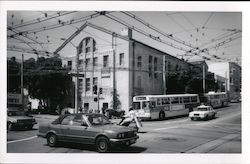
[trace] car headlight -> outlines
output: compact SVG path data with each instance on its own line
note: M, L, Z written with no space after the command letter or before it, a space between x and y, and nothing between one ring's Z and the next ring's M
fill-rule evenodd
M124 136L124 133L119 133L117 136L117 138L124 138L125 134Z

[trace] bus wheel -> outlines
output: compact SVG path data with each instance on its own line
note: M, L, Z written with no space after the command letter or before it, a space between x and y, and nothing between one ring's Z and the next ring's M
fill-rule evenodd
M159 115L159 119L162 120L165 118L165 114L164 111L160 111Z

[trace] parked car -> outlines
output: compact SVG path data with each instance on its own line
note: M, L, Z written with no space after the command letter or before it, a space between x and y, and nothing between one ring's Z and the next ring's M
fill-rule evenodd
M125 111L123 110L118 110L110 109L106 109L105 112L108 118L111 119L113 117L123 117L121 116L125 115Z
M89 113L79 113L77 114L68 114L62 115L54 121L52 123L42 124L39 127L39 131L38 136L42 137L47 139L47 144L52 147L57 145L56 144L60 141L73 142L87 144L95 145L97 152L107 152L113 145L120 146L129 146L135 143L139 137L135 129L131 127L126 127L117 125L111 123L107 117L101 114Z
M215 118L215 116L217 112L217 111L214 110L211 106L205 105L202 105L198 106L198 107L194 109L195 110L189 113L189 117L191 120L200 119L204 119L206 120Z
M37 124L36 120L33 118L29 116L27 116L26 112L21 110L15 110L11 109L13 110L7 110L7 129L9 130L13 130L15 128L23 128L32 129L35 124Z

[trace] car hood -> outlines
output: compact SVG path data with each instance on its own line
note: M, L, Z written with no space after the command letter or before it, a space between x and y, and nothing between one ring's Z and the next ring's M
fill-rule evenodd
M194 112L190 112L190 114L206 114L210 112L207 111L192 111Z
M101 126L102 130L107 131L120 133L123 132L133 131L135 130L131 127L120 126L115 124L106 124L108 125L103 125Z

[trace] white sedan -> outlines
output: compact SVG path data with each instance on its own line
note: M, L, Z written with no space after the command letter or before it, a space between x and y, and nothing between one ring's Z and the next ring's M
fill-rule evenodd
M214 110L211 106L201 105L199 106L193 111L189 113L189 117L191 120L198 119L203 119L208 120L206 119L211 119L215 118L215 116L217 112L217 111Z

